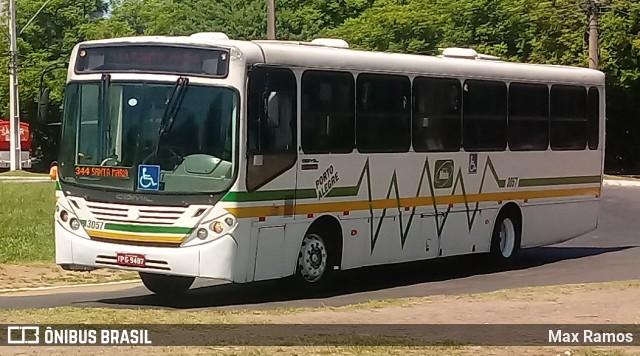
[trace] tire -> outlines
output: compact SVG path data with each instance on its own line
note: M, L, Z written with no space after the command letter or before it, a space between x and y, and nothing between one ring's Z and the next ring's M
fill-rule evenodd
M324 284L329 280L332 273L332 267L330 251L329 247L322 236L318 233L310 232L303 239L298 256L295 279L300 283L307 286L311 285L315 286Z
M143 283L148 290L160 296L177 296L182 294L188 290L196 279L193 277L176 276L139 272L140 277Z
M520 248L521 242L521 228L522 224L519 215L512 209L503 209L496 219L492 234L490 254L495 261L502 264L512 263L516 258Z

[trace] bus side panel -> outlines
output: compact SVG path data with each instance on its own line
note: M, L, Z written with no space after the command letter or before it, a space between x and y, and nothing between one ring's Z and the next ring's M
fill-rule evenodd
M234 236L238 244L237 254L235 264L233 276L233 281L238 283L249 282L253 280L253 274L255 263L257 239L257 232L255 235L252 233L254 229L251 222L252 218L243 218L238 221L237 229L234 232Z
M423 259L433 258L437 256L437 237L435 225L435 219L434 214L415 214L412 220L410 220L411 225L409 227L408 222L411 218L410 214L403 215L404 223L404 229L402 232L404 235L404 244L401 255L396 258L395 262L404 262Z
M370 250L369 233L368 235L369 226L366 218L343 218L340 222L342 226L343 236L343 249L341 265L342 270L360 267L364 265L365 258L365 254L368 255Z
M265 226L257 228L257 250L254 273L254 281L278 278L281 276L282 262L283 261L282 252L284 248L285 236L285 225L278 226Z
M292 275L296 272L298 256L302 243L302 241L310 225L308 222L303 222L299 223L287 223L285 226L285 241L283 249L281 252L280 261L278 262L280 266L280 276L284 277Z
M247 278L248 281L254 281L274 279L293 275L296 271L298 255L303 238L309 226L309 222L302 222L298 223L290 223L273 225L269 223L254 223L251 232L252 239L255 245L253 252L254 259L250 265L252 273Z
M474 223L471 234L468 227L469 221L468 213L463 212L448 213L446 224L446 229L443 230L440 242L439 255L443 257L473 253L477 250L477 245L486 245L489 233L485 233L485 229L478 229L479 223ZM480 217L476 215L476 220Z
M542 246L557 243L571 239L596 229L599 204L599 200L592 200L590 201L574 202L537 205L531 205L522 207L523 223L522 247L527 247Z

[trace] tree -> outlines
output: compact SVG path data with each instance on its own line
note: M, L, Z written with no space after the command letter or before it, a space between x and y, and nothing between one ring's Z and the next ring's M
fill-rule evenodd
M433 53L439 48L454 46L470 46L483 53L493 54L509 61L587 66L587 44L586 40L587 22L586 1L562 0L547 2L528 0L462 0L456 1L434 0L380 0L359 16L348 20L335 28L327 31L329 35L345 38L353 47L386 51L420 53ZM600 64L607 77L607 151L606 164L607 170L640 173L640 148L634 143L640 140L640 103L636 99L640 86L640 69L638 61L640 57L640 2L636 0L617 0L603 3L606 12L600 16L601 31L600 44L601 53Z
M113 10L107 23L125 24L134 35L187 35L197 32L215 31L227 33L230 37L240 39L250 39L264 37L266 30L265 2L261 0L238 1L234 0L223 0L214 2L207 0L128 0L113 4Z
M83 32L84 26L101 18L107 9L107 5L100 0L52 0L27 28L23 28L27 22L43 4L45 0L17 0L17 29L25 29L18 38L19 64L19 74L21 110L20 115L22 121L29 122L32 127L35 156L43 156L46 162L53 160L57 154L57 129L41 124L36 119L36 102L40 94L39 82L42 70L53 63L68 61L69 54L74 45L85 38ZM66 72L59 70L45 77L45 85L51 88L52 112L55 116L60 114ZM0 108L4 117L8 117L8 71L2 71L0 75L0 90L7 95L0 96ZM8 68L8 56L2 56L0 65ZM8 44L3 42L0 51L8 53ZM4 24L2 31L7 34L8 30Z
M346 20L357 17L364 11L372 7L376 0L336 0L332 1L316 0L277 0L277 36L279 39L296 40L310 40L328 30L343 24Z
M640 103L637 99L637 94L640 90L640 39L638 35L640 31L640 3L636 0L617 0L608 4L606 12L600 16L600 61L601 69L607 74L607 135L606 168L611 171L632 174L640 174L640 147L636 144L640 139Z
M579 66L587 66L587 45L585 38L587 27L586 1L568 0L543 1L531 0L277 0L277 35L279 39L308 40L318 37L337 37L345 39L354 48L410 53L437 54L440 48L454 46L470 46L483 53L496 55L508 61L561 64ZM35 126L34 144L39 150L53 156L58 150L46 146L55 144L56 133L34 122L41 70L52 63L67 61L73 46L82 40L137 35L185 35L205 31L221 31L236 39L263 39L266 33L266 17L265 0L108 0L52 0L19 39L22 118ZM607 168L640 171L640 148L633 144L640 139L640 104L635 98L640 90L640 69L638 63L640 56L640 0L601 0L606 12L601 15L601 66L607 77L607 99L608 131ZM52 89L52 114L59 117L66 73L60 69L45 76L45 84ZM18 28L20 28L46 0L18 0ZM0 74L0 91L8 93L8 73ZM9 95L0 98L0 108L6 117ZM0 56L0 64L8 69L8 56ZM0 51L7 53L7 42L0 42Z

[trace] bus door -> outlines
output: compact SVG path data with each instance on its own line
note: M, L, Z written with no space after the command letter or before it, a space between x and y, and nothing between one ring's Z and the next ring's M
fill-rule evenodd
M247 119L247 166L246 187L248 192L254 192L258 200L255 204L272 206L270 210L264 212L264 221L259 220L253 224L251 234L251 243L255 248L254 280L277 278L286 275L295 261L285 264L283 260L283 249L294 244L285 241L285 235L289 236L289 226L293 219L295 199L296 165L297 158L296 99L296 78L291 70L282 68L254 67L249 72ZM299 250L299 245L293 247Z

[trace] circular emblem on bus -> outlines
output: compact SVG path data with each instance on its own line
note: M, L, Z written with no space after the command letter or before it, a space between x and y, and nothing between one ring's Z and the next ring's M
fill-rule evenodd
M140 213L138 209L136 208L130 208L127 215L129 219L134 220L138 220L140 216Z
M434 188L450 188L453 184L454 168L454 164L453 160L436 160L435 165Z

